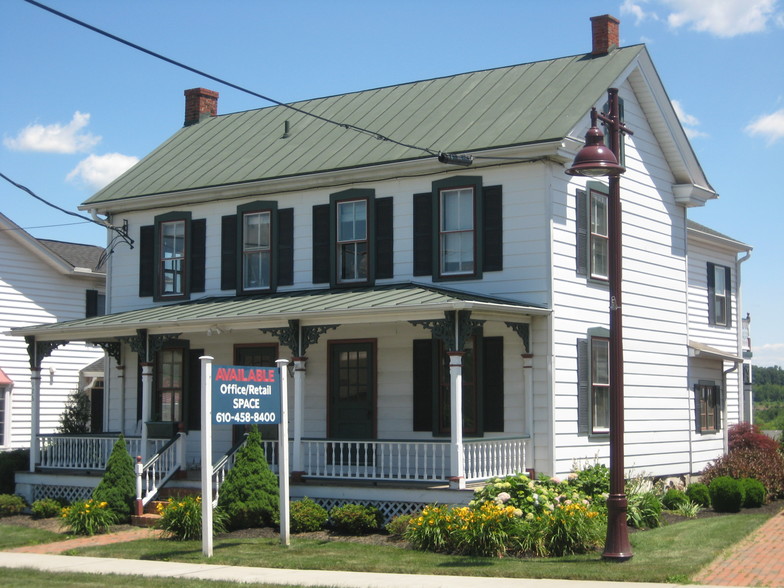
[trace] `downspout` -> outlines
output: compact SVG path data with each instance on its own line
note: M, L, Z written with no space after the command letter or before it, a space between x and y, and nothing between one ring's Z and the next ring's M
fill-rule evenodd
M743 332L742 307L741 270L741 265L751 257L751 252L749 249L745 255L736 260L736 312L735 321L737 332L737 356L743 359ZM738 413L738 418L739 422L743 420L745 403L745 384L742 369L738 375L738 400L739 404ZM753 420L752 415L753 411L752 398L749 398L749 407L748 420L751 424Z
M696 424L695 407L695 393L690 385L691 363L687 355L687 365L686 384L688 411L686 420L688 433L688 473L690 478L694 471L694 436ZM691 322L689 302L689 279L690 263L688 237L688 226L687 209L683 208L683 239L685 255L685 277L686 305L686 341L690 341L690 328Z

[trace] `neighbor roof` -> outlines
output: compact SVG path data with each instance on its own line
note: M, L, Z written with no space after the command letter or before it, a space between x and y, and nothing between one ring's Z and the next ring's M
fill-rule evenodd
M367 129L417 147L446 152L465 152L562 140L645 48L638 44L599 56L581 55L444 77L294 103L295 107L330 120ZM418 149L380 140L375 136L351 131L278 105L261 109L207 118L178 132L123 175L88 199L82 207L149 195L236 184L432 157ZM282 136L288 120L288 137Z
M96 246L44 239L38 239L38 241L69 264L74 268L82 268L89 269L94 271L99 270L98 265L103 252L103 248Z

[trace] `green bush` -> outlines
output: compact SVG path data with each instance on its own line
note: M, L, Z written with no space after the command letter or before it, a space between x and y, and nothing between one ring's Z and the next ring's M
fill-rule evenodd
M414 517L412 514L402 514L392 518L385 526L386 531L392 536L398 538L404 537L408 527Z
M603 464L596 463L582 469L572 472L568 478L568 484L574 487L579 492L589 497L596 497L609 493L610 483L609 468Z
M712 505L715 511L720 512L739 512L744 502L744 497L743 488L738 480L727 476L720 476L710 481L709 490Z
M228 517L227 525L230 530L277 525L279 518L279 490L277 477L270 469L265 456L259 432L253 427L248 435L246 444L238 451L234 467L230 470L220 488L218 505L225 511Z
M558 557L574 554L586 553L593 550L601 545L605 539L606 523L606 517L598 512L581 503L574 503L567 505L559 505L550 514L529 521L533 532L530 536L536 538L536 544L532 548L523 543L527 551L539 556Z
M675 488L669 488L664 494L661 499L662 506L668 510L677 510L682 505L689 501L689 499L685 492Z
M686 495L689 500L703 507L707 508L711 506L710 499L710 494L707 485L702 483L691 483L686 490Z
M331 509L329 513L330 523L333 529L338 533L350 535L359 535L371 533L378 530L383 525L383 518L379 510L375 507L357 504L345 504Z
M70 506L62 509L61 525L67 527L70 532L79 535L86 535L91 536L97 533L107 533L112 525L118 522L118 518L116 514L110 507L109 503L105 501L100 502L93 499L85 501L76 501Z
M658 497L650 491L629 494L627 498L628 502L627 511L627 523L631 526L639 529L656 528L661 525L661 516L662 504Z
M136 490L136 484L133 460L126 447L124 436L120 434L109 457L104 474L100 482L92 494L92 499L99 503L106 502L110 510L115 513L118 522L123 523L127 522L134 511L134 506Z
M328 513L326 509L309 498L306 497L300 500L291 503L290 508L291 531L295 533L319 531L325 527L329 517Z
M678 515L688 518L695 518L699 513L702 509L702 506L699 504L688 500L685 503L681 503L673 512Z
M0 452L0 494L13 494L15 491L15 472L29 468L29 449L16 449L5 452Z
M764 486L769 497L784 497L784 455L777 450L746 447L733 450L708 465L703 472L702 477L703 482L710 485L713 478L724 476L729 476L737 479L746 478L753 478L759 480Z
M35 501L31 506L31 513L34 519L39 519L52 518L60 515L63 507L59 501L51 498L46 498Z
M86 393L78 389L71 392L67 400L62 414L60 418L60 425L57 432L63 434L82 434L89 433L90 429L91 411L91 403L90 396Z
M157 526L175 540L197 540L202 538L202 504L200 496L184 496L172 498L165 502L158 503L156 510L160 517ZM213 510L213 533L222 533L226 531L226 515L219 507Z
M19 514L27 507L25 500L21 496L10 494L2 494L0 497L0 516L7 516Z
M743 506L746 508L759 508L765 503L766 492L763 484L758 480L751 478L744 478L739 480L744 492L744 499Z

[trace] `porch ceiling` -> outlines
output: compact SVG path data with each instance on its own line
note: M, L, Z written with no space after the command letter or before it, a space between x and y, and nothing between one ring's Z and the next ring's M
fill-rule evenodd
M15 328L9 334L20 336L33 336L40 341L73 340L106 340L121 336L134 335L137 329L147 329L149 333L198 332L217 327L221 329L254 329L286 326L289 320L297 319L304 325L318 325L331 323L350 324L369 322L376 323L441 318L444 311L471 310L476 318L497 318L510 321L525 316L549 314L550 310L543 307L502 298L480 295L421 284L408 283L394 285L352 289L311 290L245 297L211 297L170 305L164 305L71 321Z

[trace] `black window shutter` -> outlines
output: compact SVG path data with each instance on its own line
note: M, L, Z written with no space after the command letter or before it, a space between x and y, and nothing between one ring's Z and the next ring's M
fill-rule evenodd
M432 363L433 345L432 339L413 340L413 431L433 431L433 367Z
M85 317L88 318L98 316L98 291L93 289L86 289L86 302Z
M413 222L413 275L418 276L433 275L433 241L433 227L432 192L413 195L413 211L414 215Z
M154 278L157 269L154 258L155 228L154 224L140 227L139 242L139 297L149 297L154 295Z
M589 353L589 339L578 339L577 344L577 353L578 405L578 435L587 435L591 433L590 414L590 376Z
M731 271L729 267L725 267L725 282L726 304L726 324L727 328L732 327L732 288Z
M394 273L393 261L394 245L393 220L393 197L377 198L375 204L375 237L376 257L375 276L377 279L394 278Z
M702 430L701 413L701 390L699 385L695 384L693 388L695 402L694 406L695 410L695 432L700 434Z
M504 432L504 390L503 381L504 373L503 352L504 346L502 337L486 337L482 339L483 351L482 365L483 381L483 394L482 398L483 404L484 422L483 427L485 432Z
M187 397L187 420L185 424L187 431L201 430L201 362L199 358L205 354L203 349L188 350L187 355L187 387L186 391Z
M584 190L577 190L576 195L576 262L577 274L581 276L588 276L588 209L587 192Z
M294 233L293 220L293 208L278 210L278 250L277 285L293 285L293 280Z
M237 290L237 284L236 273L237 271L237 237L236 233L237 229L237 215L226 215L221 218L221 290Z
M503 225L502 192L501 186L491 186L483 188L483 271L501 271L503 267Z
M205 292L205 286L206 243L206 219L196 219L191 222L191 247L190 251L191 259L191 277L190 292Z
M330 282L330 253L331 249L330 240L330 204L323 204L313 206L313 230L312 281L314 284Z

